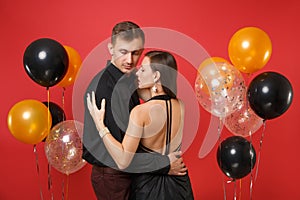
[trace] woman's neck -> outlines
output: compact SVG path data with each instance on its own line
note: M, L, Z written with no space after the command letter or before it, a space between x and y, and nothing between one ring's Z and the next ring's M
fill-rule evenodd
M153 89L150 90L151 94L151 98L155 96L163 95L167 95L166 94L163 90L161 86L162 85L157 85L159 86L155 86L157 87L156 90L151 90Z

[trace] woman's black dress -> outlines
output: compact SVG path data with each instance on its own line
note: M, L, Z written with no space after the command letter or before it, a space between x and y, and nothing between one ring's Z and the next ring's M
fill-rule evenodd
M166 175L160 174L155 174L150 172L148 173L138 174L134 174L131 186L131 191L130 200L192 200L194 199L190 181L188 174L181 176ZM156 96L150 99L151 100L156 99L165 100L167 108L167 117L166 150L165 155L169 154L169 148L171 129L171 117L172 109L171 98L166 95L162 95L160 96ZM140 144L138 152L141 153L158 153ZM180 147L179 145L178 151Z

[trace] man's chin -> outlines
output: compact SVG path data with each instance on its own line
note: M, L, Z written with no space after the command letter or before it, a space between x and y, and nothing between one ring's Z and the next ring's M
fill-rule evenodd
M131 73L134 69L134 67L130 68L131 69L127 68L126 68L122 70L122 72L127 74Z

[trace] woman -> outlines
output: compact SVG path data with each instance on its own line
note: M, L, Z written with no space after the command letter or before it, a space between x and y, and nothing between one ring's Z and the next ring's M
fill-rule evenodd
M151 98L144 103L135 107L130 114L130 118L125 137L121 144L112 137L109 131L105 126L103 120L105 112L105 100L103 99L101 103L101 109L99 110L96 105L94 92L92 94L92 100L88 94L87 100L88 108L92 116L101 137L108 151L117 164L120 169L124 169L129 166L135 153L157 153L166 155L172 152L180 150L182 138L184 115L184 107L182 102L176 98L177 66L175 59L170 53L162 51L150 51L145 55L140 68L136 74L138 78L138 88L148 92ZM134 175L130 199L174 199L178 200L183 199L193 199L193 194L188 174L181 176L173 176L152 174L150 171L149 173L137 174ZM170 158L171 163L173 158Z

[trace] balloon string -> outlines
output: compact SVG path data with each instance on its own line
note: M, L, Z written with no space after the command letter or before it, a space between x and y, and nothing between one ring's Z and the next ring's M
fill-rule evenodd
M64 109L65 105L65 87L63 87L62 98L62 107L63 111L65 111L65 107ZM63 121L67 120L65 119L65 115L63 115Z
M62 181L62 200L66 199L65 198L65 190L64 192L65 188L64 183L64 178Z
M224 200L226 200L226 195L227 197L226 192L226 185L224 176L222 176L223 178L223 190Z
M50 121L50 111L49 113L50 109L50 90L48 86L47 89L47 105L48 109L47 118L47 126L49 133L50 131L50 126L51 128ZM53 200L54 197L53 196L52 186L51 171L51 167L49 163L48 164L48 191L49 191L51 196L51 200Z
M239 192L239 199L241 199L242 195L242 179L240 179L239 183L240 181L239 187L240 191Z
M251 157L251 163L250 161L251 165L251 167L250 171L251 169L250 176L250 183L249 187L250 187L249 189L250 195L249 199L252 200L253 183L253 160ZM250 150L251 152L255 152L254 151L252 148L253 146L251 145L252 143L252 133L250 130Z
M36 166L38 177L39 182L40 194L41 200L43 200L43 196L41 184L40 177L39 163L38 160L38 153L36 148L36 144L34 144L33 149L35 155L36 161Z
M260 162L260 160L262 145L264 136L266 127L266 120L264 120L263 123L263 128L261 137L259 145L259 151L258 155L257 164L255 178L254 180L256 181L258 174L258 170Z
M48 189L50 193L51 197L51 200L55 199L54 198L52 189L52 185L51 170L51 166L48 162Z
M252 200L252 196L253 186L253 175L252 170L251 168L250 181L250 198L248 199Z
M68 200L68 196L69 186L69 176L67 173L67 177L66 188L66 200Z
M252 200L253 183L253 168L254 166L253 161L254 161L252 157L249 158L251 159L250 162L250 185L249 184L250 198L248 199ZM253 146L252 143L253 143L252 138L252 132L250 129L249 133L250 139L249 143L250 147L250 152L254 152Z
M66 189L65 186L65 179L63 179L62 186L62 200L64 200L66 196L66 200L68 199L68 176L67 174L67 178ZM62 108L64 112L65 107L64 109L65 105L65 87L63 87L62 94ZM63 122L65 119L65 115L63 115ZM62 146L62 153L64 150L64 146Z
M220 118L217 130L218 136L219 149L218 149L221 153L221 130L222 122L222 118ZM224 200L226 200L226 185L225 181L226 183L224 176L222 175L223 188ZM221 155L219 158L220 167L222 168Z
M234 184L234 200L237 200L237 185L236 180L233 180Z
M65 184L65 179L63 179L62 186L62 200L66 200L64 199L68 200L68 196L69 184L69 175L67 174L66 178L66 182Z
M47 121L48 119L47 123L47 127L48 129L46 130L50 131L50 126L51 128L50 121L50 91L48 86L47 89L47 104L48 108Z

